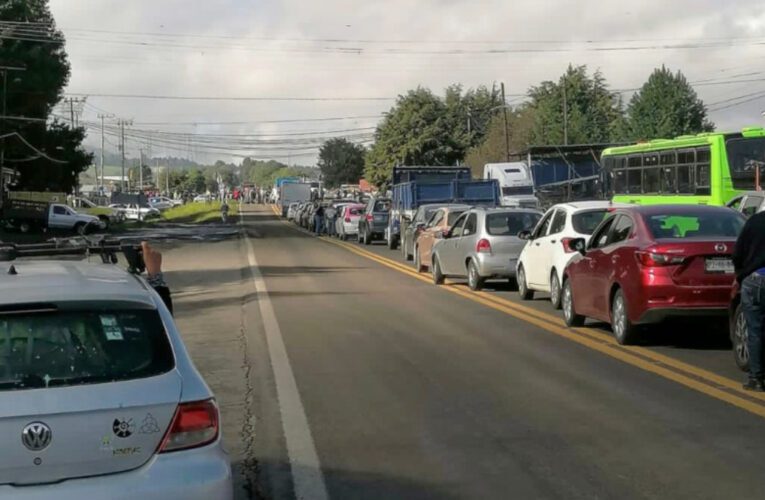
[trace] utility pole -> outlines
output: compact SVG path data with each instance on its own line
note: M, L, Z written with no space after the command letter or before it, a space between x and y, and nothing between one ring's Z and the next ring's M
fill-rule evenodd
M129 190L129 182L127 181L125 167L126 155L126 149L125 128L126 124L128 126L132 124L132 120L123 120L121 119L117 121L120 128L120 141L121 161L121 188L123 193ZM127 190L125 188L126 181L127 183Z
M563 125L564 145L568 145L568 109L567 98L566 81L564 78L562 90L563 88Z
M505 95L505 87L504 83L501 83L501 94L503 110L504 118L504 127L505 143L506 157L506 161L510 161L509 136L509 131L507 111L507 105Z
M100 164L101 169L100 180L100 186L103 190L104 185L105 167L105 125L104 120L107 118L113 118L113 115L98 114L98 117L101 121L101 141Z
M143 172L144 158L144 154L143 149L140 149L139 170L139 196L142 192L143 194L144 185Z

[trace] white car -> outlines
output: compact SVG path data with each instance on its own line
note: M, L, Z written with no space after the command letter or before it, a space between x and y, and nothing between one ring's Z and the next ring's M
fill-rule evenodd
M209 195L203 194L201 194L194 197L193 202L208 202L212 201L212 197Z
M183 204L182 200L174 200L167 197L162 196L160 197L155 197L149 198L149 205L161 211L178 206Z
M113 204L108 207L122 210L126 220L143 220L149 218L160 216L160 210L152 207L140 207L135 204Z
M364 212L365 206L361 204L351 203L343 206L336 220L336 226L335 231L338 237L343 240L347 240L349 237L357 235L358 231L358 223L361 216Z
M576 238L588 239L594 230L609 212L627 204L615 204L608 201L587 201L558 204L550 208L531 232L520 232L521 238L528 240L519 257L516 272L519 294L523 300L530 300L536 291L550 293L552 305L558 310L561 305L561 287L563 271L576 252L568 247L569 241Z
M297 209L300 205L300 203L296 202L294 202L289 205L287 213L287 219L291 221L293 221L294 220L296 215Z

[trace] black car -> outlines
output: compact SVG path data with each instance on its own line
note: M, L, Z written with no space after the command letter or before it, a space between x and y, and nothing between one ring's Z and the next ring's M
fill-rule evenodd
M364 213L359 220L358 242L368 245L375 239L383 239L387 228L390 215L391 201L389 198L371 198L367 204Z

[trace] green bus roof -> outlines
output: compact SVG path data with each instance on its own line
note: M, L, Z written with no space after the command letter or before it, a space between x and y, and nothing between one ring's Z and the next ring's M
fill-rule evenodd
M666 149L688 147L694 147L713 143L716 139L733 136L744 137L765 137L765 128L761 127L747 127L738 132L706 132L695 135L685 135L672 139L658 139L642 142L627 146L620 146L608 148L603 151L603 156L619 154L639 153L649 151L655 151Z

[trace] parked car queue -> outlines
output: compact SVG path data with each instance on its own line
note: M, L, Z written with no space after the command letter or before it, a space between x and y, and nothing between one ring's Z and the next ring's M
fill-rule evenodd
M565 322L572 327L582 326L587 318L608 323L617 342L623 345L639 343L646 328L671 318L708 317L728 317L730 337L737 366L746 371L748 362L746 325L741 312L732 259L733 247L746 219L746 213L725 207L686 205L641 206L600 201L561 203L542 213L533 209L472 207L460 204L422 205L407 222L401 233L401 253L420 272L430 272L434 284L440 285L448 278L465 279L472 290L480 290L490 280L509 280L523 301L532 299L535 293L547 293L554 309L562 309ZM359 243L368 244L384 237L391 200L379 197L370 199L366 204L345 200L291 206L288 217L308 229L315 230L314 215L320 206L326 215L319 232L344 239L355 237Z

